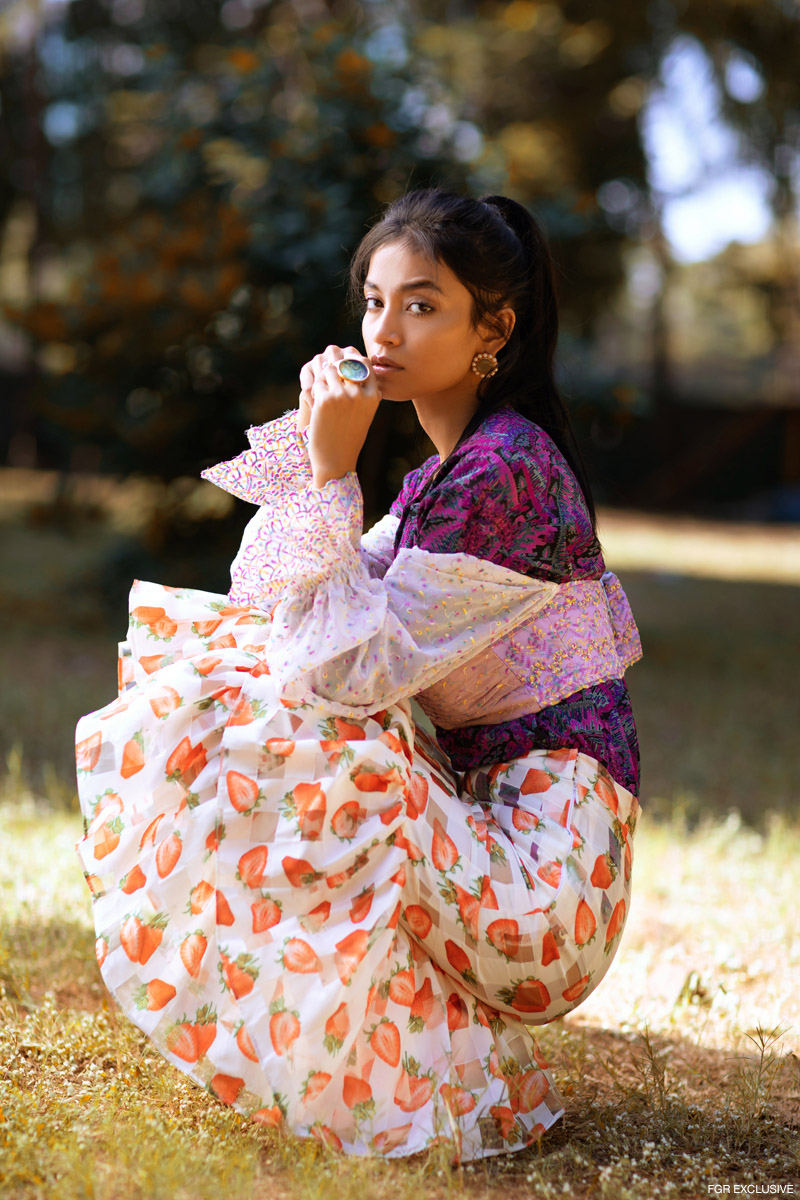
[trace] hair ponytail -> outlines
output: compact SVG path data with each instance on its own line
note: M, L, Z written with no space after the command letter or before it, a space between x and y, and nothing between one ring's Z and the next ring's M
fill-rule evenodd
M517 313L517 323L522 318L526 325L518 329L518 338L512 337L502 353L507 361L496 389L487 387L481 401L489 412L507 399L515 409L545 430L567 460L581 487L595 528L596 513L587 469L568 411L555 380L555 359L559 328L558 305L553 258L541 227L529 211L514 200L500 195L486 195L479 198L481 202L495 209L522 246L529 264L528 287L529 304L524 315ZM498 379L499 373L488 384Z
M473 297L473 325L485 324L503 331L497 315L504 306L514 309L516 320L511 335L498 354L498 372L478 385L479 409L461 436L468 437L491 411L506 403L543 429L561 451L581 486L594 528L597 521L587 471L565 406L555 382L555 355L558 336L558 310L552 258L542 229L526 208L506 196L486 195L477 200L433 189L408 193L393 203L361 241L352 259L350 277L352 299L359 303L372 254L390 241L405 241L425 255L448 266Z

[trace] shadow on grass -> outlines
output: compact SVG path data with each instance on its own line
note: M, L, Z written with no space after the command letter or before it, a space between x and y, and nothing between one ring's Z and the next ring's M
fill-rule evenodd
M60 1008L93 1012L109 1001L96 962L94 950L95 933L78 919L52 918L38 918L32 915L4 921L0 933L0 983L9 999L24 1006L40 1004L46 994L50 994Z

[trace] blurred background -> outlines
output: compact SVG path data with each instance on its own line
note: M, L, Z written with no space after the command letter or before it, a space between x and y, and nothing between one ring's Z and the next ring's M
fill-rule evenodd
M414 185L507 193L531 207L546 225L559 266L562 315L559 374L594 478L608 563L621 572L642 630L646 657L629 675L644 744L643 798L655 814L739 811L756 823L768 809L794 810L791 763L798 708L789 666L799 661L800 505L800 78L796 56L800 11L793 0L657 0L625 7L608 0L338 0L3 0L0 13L0 610L4 623L0 742L7 789L73 805L71 736L76 716L113 698L115 639L124 635L126 593L133 576L222 591L249 508L197 479L201 468L240 451L246 426L272 419L296 403L298 366L328 343L358 339L343 287L349 254L381 206ZM369 522L385 512L406 473L431 451L409 411L380 410L359 464Z

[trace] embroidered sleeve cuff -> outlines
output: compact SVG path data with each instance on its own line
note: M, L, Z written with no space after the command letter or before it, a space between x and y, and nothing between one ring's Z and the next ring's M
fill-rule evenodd
M279 503L265 503L253 521L232 569L231 600L237 603L249 603L268 609L287 591L295 595L309 592L334 575L344 576L363 570L358 550L362 524L363 502L357 476L351 473L344 477L329 481L321 490L310 487L284 495Z
M291 410L280 418L261 426L252 427L246 432L251 448L231 460L217 464L201 472L201 477L239 498L259 506L278 501L307 487L311 481L311 469L305 432L297 429L297 410Z

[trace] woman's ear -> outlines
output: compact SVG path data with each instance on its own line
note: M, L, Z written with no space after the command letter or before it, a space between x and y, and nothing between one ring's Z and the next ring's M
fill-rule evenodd
M491 324L483 323L479 326L478 331L481 337L486 351L495 354L507 343L514 329L516 317L514 310L509 307L504 307L492 316Z

